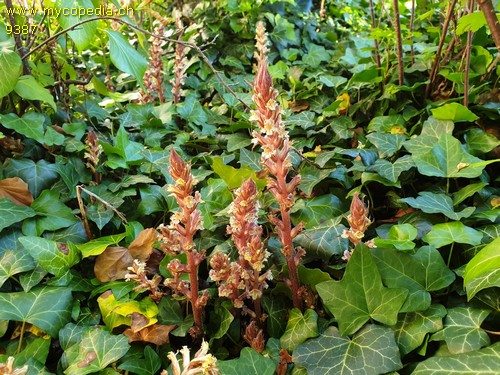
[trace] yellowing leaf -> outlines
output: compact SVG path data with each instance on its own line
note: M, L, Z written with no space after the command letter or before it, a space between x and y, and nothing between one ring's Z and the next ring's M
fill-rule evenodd
M29 206L33 201L33 196L29 191L27 183L17 176L12 178L7 178L0 181L0 198L8 198L13 202L19 205L24 205Z
M125 278L125 274L128 272L127 268L132 265L133 259L126 247L110 246L101 254L97 258L94 267L94 272L97 279L101 282L106 282Z

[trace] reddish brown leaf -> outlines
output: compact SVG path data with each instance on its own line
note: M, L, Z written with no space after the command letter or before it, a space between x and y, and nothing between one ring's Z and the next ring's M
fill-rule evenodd
M150 322L150 319L140 313L134 312L131 315L131 327L130 327L133 331L134 332L138 332L148 326Z
M176 325L170 325L168 326L156 324L155 325L149 326L135 333L132 328L127 329L123 332L128 338L130 343L138 341L142 342L151 343L159 346L169 343L169 332L176 328Z
M140 232L137 238L131 243L129 247L129 251L132 257L141 261L146 262L149 258L153 250L153 244L157 241L158 235L154 228L150 228L144 230Z
M123 279L128 271L127 268L132 265L133 259L127 248L121 247L109 246L104 252L97 257L94 267L94 272L97 279L101 282L106 282L119 279Z
M27 183L17 176L12 178L8 178L0 181L0 198L7 198L14 202L15 204L20 205L24 205L29 206L33 201L33 195L29 192Z

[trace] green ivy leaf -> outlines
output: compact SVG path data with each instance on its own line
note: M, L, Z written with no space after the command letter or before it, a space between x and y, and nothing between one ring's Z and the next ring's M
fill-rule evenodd
M422 239L435 248L439 248L455 242L460 243L464 243L472 245L478 245L481 241L483 236L482 233L472 228L466 226L462 223L458 221L436 224L432 228L432 230Z
M425 246L418 249L415 254L410 254L388 249L378 248L372 250L372 254L380 272L384 284L391 288L405 288L409 290L408 296L404 304L400 312L419 311L427 310L431 303L431 297L429 292L443 289L450 285L455 279L455 275L446 265L440 253L435 249L429 246Z
M11 129L31 139L33 139L43 144L44 142L44 128L43 126L45 119L44 115L40 113L34 112L25 113L20 119L15 113L11 113L4 115L0 115L0 123L6 128Z
M326 74L324 74L319 77L318 76L318 81L324 84L325 86L330 87L336 88L343 84L347 82L346 78L342 76L334 76Z
M18 159L20 160L10 159L5 169L6 177L19 177L26 181L29 187L29 190L36 199L44 189L51 187L57 178L57 174L55 171L54 164L51 164L44 160L40 160L36 163L28 159Z
M295 225L301 222L303 223L305 228L315 228L321 225L333 217L341 216L346 211L346 207L338 197L332 194L324 195L310 199L298 199L292 209L292 218Z
M439 120L450 120L456 122L464 122L462 121L471 122L475 121L480 118L462 104L456 103L449 103L437 108L431 110L434 117Z
M379 153L380 158L384 158L393 156L400 149L407 138L407 136L400 134L386 134L378 132L374 132L367 135L367 139L374 145L375 145Z
M10 249L0 251L0 288L7 279L17 274L24 272L29 271L35 268L36 264L32 257L22 248Z
M276 366L273 360L265 357L253 349L246 347L241 350L239 358L225 361L216 361L221 375L235 375L248 374L271 375L275 373Z
M36 100L44 102L48 104L56 111L57 109L56 105L50 91L37 82L33 76L29 75L24 75L19 78L15 87L15 92L21 97L28 100Z
M401 354L405 355L417 348L423 343L427 334L437 332L443 328L442 320L445 316L447 311L443 305L432 305L427 310L420 312L409 312L404 314L400 314L397 323L394 327L396 341L399 347Z
M417 237L418 233L417 229L413 225L405 223L407 224L393 225L389 230L387 239L375 238L374 242L377 247L386 248L394 248L398 250L411 250L415 247L415 243L412 241Z
M134 77L141 86L143 86L143 77L148 65L147 60L132 47L129 42L121 33L115 31L105 30L109 37L109 46L110 58L114 65L120 70L129 74Z
M212 169L218 176L224 180L227 185L228 189L235 189L240 187L243 181L247 180L248 178L252 178L260 191L266 186L266 180L258 178L255 171L248 167L243 165L239 170L231 166L225 165L222 157L212 157Z
M392 182L397 182L401 173L415 167L415 163L410 155L405 155L392 163L384 159L380 159L376 160L374 164L366 168L367 171L374 171L384 178Z
M386 373L402 368L398 348L394 339L394 334L391 329L370 324L368 324L351 339L342 336L336 327L330 327L319 337L308 341L298 346L293 355L294 361L302 367L306 368L309 375L328 375L347 374L372 375Z
M286 303L284 298L279 298L265 294L262 299L262 305L268 316L266 320L266 326L268 334L272 337L277 338L281 337L285 330L287 322L288 310L288 306Z
M17 205L7 198L0 198L0 231L8 227L13 224L34 216L37 214L31 207L25 206Z
M4 97L12 91L13 91L16 85L20 75L22 71L22 62L21 58L18 53L12 51L4 50L0 50L0 98Z
M468 300L472 299L480 290L491 287L500 287L500 253L498 250L500 247L500 237L495 239L478 252L469 262L466 266L464 276L464 284L467 292Z
M203 222L205 229L213 230L217 227L216 222L218 213L226 209L232 200L233 198L225 182L221 179L209 179L208 185L202 188L200 192L202 197L202 201L198 207L202 214Z
M72 210L59 200L59 193L51 190L44 190L37 199L34 200L31 206L37 213L37 217L30 219L36 227L36 231L38 235L42 234L45 230L52 231L68 227L77 222L78 220L72 212Z
M69 321L70 317L72 298L71 290L67 288L55 287L43 287L28 292L0 293L0 316L4 319L30 323L44 330L53 337L57 337L59 330Z
M300 172L302 178L299 184L299 189L307 195L311 195L315 186L323 180L329 176L332 170L326 169L318 169L312 166L306 165Z
M480 327L485 318L490 314L489 310L480 309L468 307L458 307L449 309L444 322L444 329L436 333L432 336L432 340L445 340L448 350L453 354L459 354L474 351L490 344L490 340L488 334Z
M461 203L466 199L472 196L476 193L480 191L486 186L488 185L487 183L479 182L480 183L476 183L470 184L461 189L453 194L453 205L456 206Z
M486 133L486 132L479 128L471 128L465 135L466 147L468 151L475 155L479 153L482 154L486 153L492 150L500 145L500 141L494 135Z
M177 107L177 112L179 116L187 121L191 122L198 125L202 125L206 124L208 118L206 114L197 97L193 95L189 95L182 104Z
M136 374L143 375L155 375L160 370L161 366L161 360L158 354L154 350L151 346L146 346L144 349L144 358L142 359L132 358L120 364L119 369L125 370Z
M340 220L331 220L316 228L304 230L294 240L297 244L305 249L307 256L328 260L334 255L341 256L348 247L348 240L341 237L341 235L346 227L338 222Z
M88 22L80 25L76 28L68 32L68 34L75 44L79 51L83 51L90 43L94 41L97 29L97 21L93 22ZM93 9L95 8L91 0L61 0L60 4L58 4L58 9L81 9L85 11L87 9ZM62 14L62 13L57 19L62 28L64 29L68 28L81 21L93 17L87 14L80 15Z
M297 308L293 308L290 312L290 314L285 332L280 339L280 346L292 353L298 345L310 338L316 337L318 334L318 328L317 324L318 316L316 312L311 309L307 309L304 314Z
M58 243L54 241L50 241L43 238L31 236L21 237L20 236L19 241L26 250L37 263L44 269L57 277L61 277L68 271L70 267L78 263L80 259L78 251L73 246L62 243Z
M115 245L119 243L126 235L126 233L117 234L98 238L95 239L83 244L74 245L79 249L81 253L83 258L100 255L108 246Z
M453 123L449 121L441 121L432 117L424 123L420 136L411 139L404 144L405 148L411 153L418 170L422 175L451 178L456 177L474 178L479 176L486 165L479 159L464 151L460 141L451 135L453 130ZM495 161L489 161L485 163L490 163Z
M214 314L210 316L210 327L217 327L217 329L214 333L210 335L210 343L212 343L214 339L220 339L226 334L234 319L234 317L231 313L232 305L230 301L225 301L215 307Z
M308 47L308 53L303 56L302 61L307 65L313 68L317 68L322 62L330 60L330 53L322 46L315 44L310 44Z
M94 327L85 332L81 341L70 348L73 348L72 355L68 357L69 366L63 373L70 375L83 375L97 372L105 368L110 364L115 362L125 355L129 349L128 339L122 335L114 335L98 327Z
M247 135L245 135L240 133L237 133L233 134L229 134L224 136L224 137L227 141L227 151L229 152L233 152L244 148L251 144L251 138Z
M319 295L327 309L332 312L339 323L339 328L342 335L349 335L358 331L370 318L387 325L394 325L397 321L397 315L408 294L408 289L401 289L385 288L382 283L381 277L371 254L371 250L363 244L356 247L347 265L343 279L339 281L328 281L320 283L316 287Z
M482 11L476 11L469 14L464 15L458 19L458 24L456 30L457 35L460 35L468 31L476 32L482 27L486 25L486 20Z
M419 197L415 198L403 198L399 200L406 203L412 207L419 209L426 213L440 213L453 220L459 220L470 216L475 211L475 207L467 207L459 212L455 212L454 209L453 200L448 195L440 193L438 194L425 191L419 192Z

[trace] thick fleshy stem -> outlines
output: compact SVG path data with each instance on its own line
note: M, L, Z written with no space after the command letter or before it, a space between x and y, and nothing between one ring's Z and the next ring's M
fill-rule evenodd
M193 192L194 179L191 173L190 165L183 161L181 157L172 148L171 152L169 174L175 182L167 188L179 205L180 211L175 212L171 218L169 226L159 226L162 233L162 247L165 252L176 255L183 253L187 255L187 264L182 264L179 259L173 259L167 267L174 277L165 280L165 284L171 288L175 294L186 296L191 303L194 320L194 326L190 332L194 337L198 337L203 333L202 312L208 300L208 292L204 291L200 296L198 282L198 269L199 265L205 257L205 253L196 251L194 244L194 237L197 231L203 228L201 212L196 208L201 201L200 192ZM189 274L189 284L181 279L182 274Z

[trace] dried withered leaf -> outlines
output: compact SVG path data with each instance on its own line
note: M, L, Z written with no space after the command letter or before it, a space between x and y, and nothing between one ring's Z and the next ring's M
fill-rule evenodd
M130 327L133 331L134 332L138 332L146 327L150 324L150 319L140 313L134 312L131 315L131 323Z
M91 351L86 354L85 359L78 363L77 366L79 368L87 367L91 364L90 363L97 359L97 355L95 351Z
M28 189L28 184L18 177L14 177L12 178L7 178L0 181L0 198L8 198L16 204L29 206L33 201L33 197L31 193Z
M159 346L169 343L169 332L176 328L176 325L168 325L168 326L156 324L155 325L149 326L135 333L132 328L127 329L122 333L127 336L130 343L138 341L143 342L151 343Z
M108 246L106 250L97 257L94 267L94 272L97 279L101 282L106 282L119 279L123 279L128 271L127 268L132 265L133 259L127 248L116 246Z
M129 246L129 251L132 257L146 263L153 250L153 244L158 240L158 234L154 228L150 228L144 230L140 232L138 236Z

